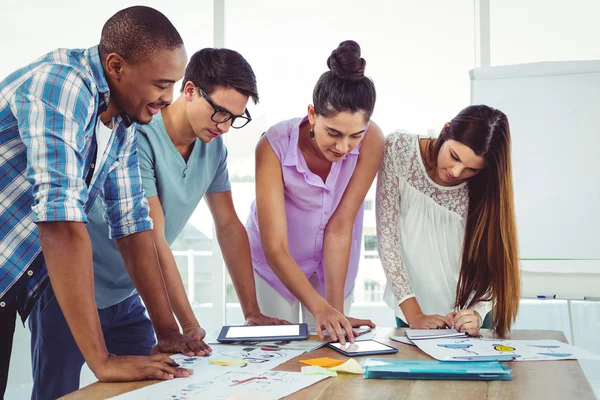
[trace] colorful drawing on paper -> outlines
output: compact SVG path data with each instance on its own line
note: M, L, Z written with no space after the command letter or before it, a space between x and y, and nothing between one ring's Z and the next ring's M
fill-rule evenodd
M513 340L468 338L464 339L431 339L415 341L416 345L426 353L436 359L444 361L532 361L578 359L600 359L600 357L596 355L570 345L554 340Z
M215 369L215 373L222 373L224 368L231 370L239 370L262 371L269 370L303 353L303 351L297 350L286 350L274 351L271 349L266 350L260 347L246 346L246 347L217 344L218 345L211 345L213 351L210 356L204 357L191 357L180 354L172 356L173 360L185 368L189 368L195 371L200 368L204 371L211 369Z
M513 347L505 345L497 344L494 345L494 350L495 350L501 353L514 352L516 349Z
M299 372L267 371L257 373L245 371L241 372L229 371L207 379L201 376L195 376L185 379L173 380L146 387L115 398L119 400L144 399L173 400L186 400L199 399L224 400L236 395L246 395L247 399L255 396L267 399L279 399L327 378L321 375L314 375L306 376Z
M438 346L453 349L466 349L472 346L471 344L457 343L453 344L438 344Z
M257 394L253 397L261 397L258 393L263 391L267 399L284 397L327 377L321 376L305 376L298 372L276 372L271 370L279 365L304 353L300 350L276 350L252 346L234 346L218 344L211 345L213 352L209 357L194 357L178 354L170 357L181 366L194 370L194 374L187 378L176 379L156 384L116 397L120 400L143 400L148 399L189 400L197 398L218 399L225 399L234 394L241 396L247 392L253 392Z
M287 353L280 351L276 351L272 349L267 348L251 347L247 347L242 349L242 359L251 363L266 363L272 360L280 359L281 358L285 358Z
M447 361L506 361L504 362L514 361L521 356L515 355L498 355L490 356L477 355L473 356L456 356L451 360Z

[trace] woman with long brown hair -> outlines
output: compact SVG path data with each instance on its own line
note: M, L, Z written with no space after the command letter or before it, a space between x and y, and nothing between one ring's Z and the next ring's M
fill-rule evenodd
M474 336L482 328L493 328L500 336L507 333L517 314L520 296L520 276L514 211L510 147L510 131L507 116L500 111L484 105L468 106L445 125L437 139L423 138L413 135L395 133L387 137L383 162L379 171L377 190L377 226L380 258L388 280L384 297L387 304L395 311L397 326L418 329L453 327ZM493 307L493 319L488 315Z

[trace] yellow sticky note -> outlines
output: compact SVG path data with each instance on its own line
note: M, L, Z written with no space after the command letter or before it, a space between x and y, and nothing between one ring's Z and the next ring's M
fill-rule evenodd
M241 359L226 357L216 357L212 358L212 357L208 359L211 364L223 366L232 366L245 365L249 362Z
M304 366L302 367L301 368L301 372L305 375L323 375L327 376L336 377L337 376L337 372L329 369L317 366Z
M342 364L328 369L331 371L344 372L346 373L359 374L363 375L364 370L363 369L358 362L354 359L349 359L349 360Z
M304 360L300 360L300 363L327 368L329 367L333 367L344 364L344 360L338 360L327 357L323 357L321 358L317 358Z

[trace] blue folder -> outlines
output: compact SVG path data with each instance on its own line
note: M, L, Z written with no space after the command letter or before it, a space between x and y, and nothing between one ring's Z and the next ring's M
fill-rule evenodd
M364 378L371 379L400 379L423 380L512 380L512 372L511 368L496 361L486 362L456 362L401 360L386 359L366 359L364 366Z

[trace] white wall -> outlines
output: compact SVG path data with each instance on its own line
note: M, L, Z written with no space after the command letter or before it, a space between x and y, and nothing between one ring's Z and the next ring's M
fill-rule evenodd
M600 220L600 131L598 124L598 111L600 107L600 61L575 61L571 62L550 62L475 69L472 74L471 104L486 104L498 108L507 114L511 128L513 176L520 256L524 259L524 267L553 272L600 272L600 248L598 244Z

